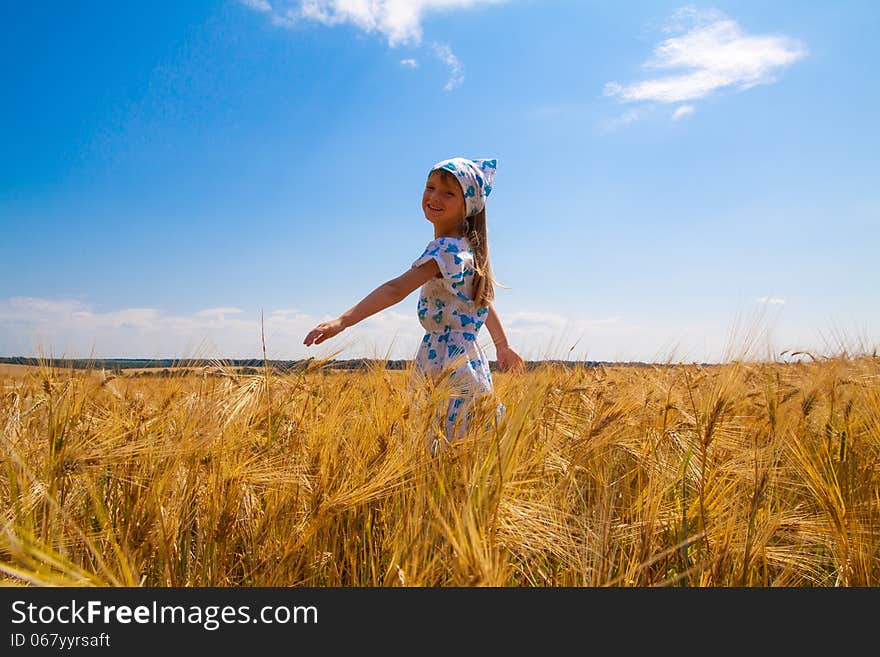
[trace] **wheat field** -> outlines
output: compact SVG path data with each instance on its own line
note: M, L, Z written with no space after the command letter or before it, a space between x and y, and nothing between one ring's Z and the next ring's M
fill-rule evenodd
M669 364L634 367L538 365L521 374L495 373L496 392L508 411L496 425L487 406L478 408L466 440L432 458L423 439L434 423L429 407L416 407L405 391L410 372L371 367L364 371L336 372L317 361L300 372L242 374L222 365L177 377L136 377L52 367L0 371L0 506L4 513L0 547L0 577L9 585L126 586L877 586L880 582L880 359L876 354L787 363L734 361L719 365ZM440 401L448 390L430 392Z

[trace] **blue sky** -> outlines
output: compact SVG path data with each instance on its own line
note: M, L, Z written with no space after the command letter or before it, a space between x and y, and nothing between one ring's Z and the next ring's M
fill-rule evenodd
M433 163L451 156L496 157L500 163L487 213L491 259L499 287L495 304L512 346L528 359L720 361L748 350L760 358L801 350L828 354L874 348L880 341L880 265L876 256L880 213L880 87L875 69L880 11L873 2L630 2L430 0L225 1L139 5L131 3L7 3L2 6L0 158L0 355L88 357L258 357L262 313L270 358L294 359L312 356L412 358L423 333L416 316L417 293L317 347L304 347L303 337L316 323L339 315L380 284L407 270L434 235L419 206L426 172ZM479 340L495 358L487 329Z

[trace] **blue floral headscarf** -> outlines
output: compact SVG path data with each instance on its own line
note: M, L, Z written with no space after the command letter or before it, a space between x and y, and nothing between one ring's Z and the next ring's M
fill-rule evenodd
M436 163L430 170L428 175L439 169L444 169L454 174L462 188L466 204L466 217L472 217L484 209L487 198L492 190L492 183L496 171L497 159L482 159L474 160L460 157L456 157Z

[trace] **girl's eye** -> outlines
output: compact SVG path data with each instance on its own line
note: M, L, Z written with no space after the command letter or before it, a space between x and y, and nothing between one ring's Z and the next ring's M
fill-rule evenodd
M449 196L454 196L454 193L452 192L447 192L445 193Z

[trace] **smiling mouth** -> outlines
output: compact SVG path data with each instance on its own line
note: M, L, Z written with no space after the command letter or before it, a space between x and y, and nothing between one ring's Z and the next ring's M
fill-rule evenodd
M434 208L429 205L427 207L430 211L437 212L443 212L441 211L443 210Z

